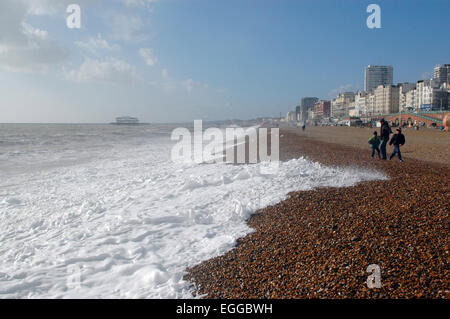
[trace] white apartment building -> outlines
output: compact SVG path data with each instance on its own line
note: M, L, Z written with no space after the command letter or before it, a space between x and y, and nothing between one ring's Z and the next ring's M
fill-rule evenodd
M365 78L364 89L367 93L375 89L380 85L393 85L393 66L382 66L368 65L365 70Z
M417 82L416 87L415 98L416 104L415 106L416 110L430 110L437 107L438 103L437 98L441 98L441 91L440 87L440 83L439 79L428 79L422 80Z
M296 112L294 111L289 111L288 113L287 111L286 120L288 122L295 122L296 120Z
M316 116L315 111L314 113L314 108L310 108L312 109L308 109L307 113L308 119L313 120Z
M351 117L359 117L360 115L359 116L359 112L356 108L355 105L355 101L348 103L348 116Z
M376 97L374 92L372 92L368 94L367 101L367 106L368 114L370 115L375 114L375 111Z
M368 114L369 110L368 106L369 102L369 94L363 91L359 91L355 96L355 112L355 116L359 116Z
M412 104L408 104L407 101L407 93L415 89L416 85L415 83L408 83L406 82L404 83L399 84L399 109L401 112L409 110L412 110L413 108Z
M375 98L374 113L377 114L386 114L395 113L399 112L399 86L389 85L385 86L380 84L374 91Z
M355 94L352 92L346 92L344 93L340 93L336 98L332 100L331 105L331 116L334 118L345 118L349 116L349 105L355 101Z
M401 109L402 113L404 111L411 111L416 109L416 89L412 89L405 94L405 102L403 108Z

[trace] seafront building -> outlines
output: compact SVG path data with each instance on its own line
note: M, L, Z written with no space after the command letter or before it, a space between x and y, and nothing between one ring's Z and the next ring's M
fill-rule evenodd
M349 116L349 108L351 105L355 100L355 94L352 92L343 92L345 93L340 93L336 98L331 101L331 116L334 118L344 118Z
M375 98L375 94L372 92L368 95L367 101L367 105L368 115L374 115L375 113L375 102L376 102Z
M416 108L416 89L413 89L405 93L405 102L403 106L403 107L399 110L403 112L408 111L414 111Z
M301 122L312 120L328 119L333 122L354 117L368 118L374 116L401 113L413 113L441 111L449 110L450 100L450 64L444 64L434 67L434 78L421 80L414 83L403 82L393 85L393 66L378 66L370 65L365 68L364 89L356 93L350 92L340 93L330 101L320 100L315 97L305 97L301 99L301 103L295 109L295 120Z
M296 112L294 111L289 111L288 113L287 111L286 120L288 122L295 122L296 120Z
M348 108L348 117L352 118L353 117L358 117L359 115L359 110L356 109L355 105L355 101L353 101L349 103Z
M298 121L299 123L300 119L301 107L300 105L297 105L295 109L296 115L296 121Z
M412 105L413 99L411 99L411 93L409 95L409 101L408 98L408 93L416 89L416 84L414 83L408 83L407 82L399 84L399 111L403 112L404 111L410 111L414 109L413 103ZM413 92L412 92L413 95L415 93Z
M393 85L393 66L384 66L368 65L365 70L365 78L364 89L367 93L375 89L380 85Z
M445 82L441 85L439 79L435 78L431 79L422 80L417 82L416 91L416 110L426 111L443 109L444 110L448 108L448 94L447 83Z
M308 114L307 119L309 120L313 120L315 117L314 108L309 108L307 114Z
M443 65L439 65L434 68L434 78L439 80L439 84L448 83L450 83L450 64L441 64Z
M384 114L395 113L399 112L399 86L395 85L379 85L374 91L375 99L375 103L374 114Z
M318 119L329 118L331 114L331 101L321 100L314 105L314 118Z
M364 91L358 91L355 96L355 116L359 116L368 114L369 95Z
M302 122L308 120L311 112L310 112L314 107L315 103L319 100L317 97L305 97L301 99L300 108L300 112L299 121Z

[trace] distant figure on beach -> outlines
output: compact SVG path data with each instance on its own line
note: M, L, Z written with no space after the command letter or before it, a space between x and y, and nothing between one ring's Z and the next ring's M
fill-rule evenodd
M402 147L405 143L405 138L403 134L400 132L402 131L400 127L396 129L397 133L393 135L392 139L390 140L389 145L394 145L394 150L390 157L390 160L397 154L400 161L401 162L403 162L401 155L400 148L401 145Z
M392 131L387 121L383 119L381 119L381 126L380 131L381 143L380 148L383 160L387 160L386 146L389 141L390 135L392 132Z
M303 123L302 127L302 131L305 131L306 125L306 123Z
M372 150L372 152L371 157L374 158L375 152L376 151L379 159L380 157L381 159L379 146L381 142L380 138L378 136L377 131L373 131L373 136L369 139L368 143L369 143Z

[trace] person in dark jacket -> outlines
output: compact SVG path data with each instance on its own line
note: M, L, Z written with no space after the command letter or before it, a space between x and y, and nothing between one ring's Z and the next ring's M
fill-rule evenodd
M378 158L381 158L380 153L379 146L381 141L379 137L378 136L377 131L373 131L373 136L369 139L368 143L369 143L372 150L371 158L372 157L373 159L376 151L378 155Z
M400 132L402 131L400 127L396 129L397 133L393 135L391 141L390 139L389 145L394 145L394 150L390 157L390 160L397 154L400 161L401 162L403 162L401 155L400 146L403 146L405 143L405 138L403 134Z
M391 135L392 131L388 123L383 119L381 119L381 123L380 134L381 141L380 150L382 155L382 159L385 160L387 159L387 155L386 148L387 144L389 141L390 133Z

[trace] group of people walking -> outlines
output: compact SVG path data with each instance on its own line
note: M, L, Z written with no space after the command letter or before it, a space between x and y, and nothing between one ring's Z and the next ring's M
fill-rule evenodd
M373 136L369 139L369 143L372 150L371 158L375 157L375 151L380 159L387 160L387 153L386 148L388 143L394 146L394 150L390 157L390 161L396 154L401 162L403 162L401 154L400 147L405 144L405 138L400 127L395 130L397 131L393 136L389 142L390 134L393 133L387 121L381 119L380 135L378 137L378 132L376 131L373 132Z

